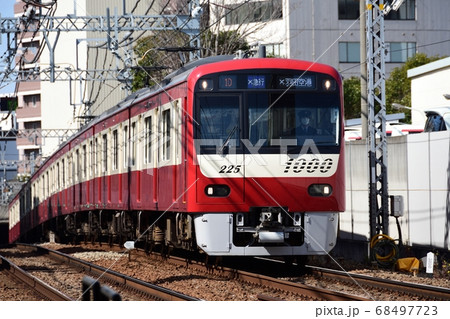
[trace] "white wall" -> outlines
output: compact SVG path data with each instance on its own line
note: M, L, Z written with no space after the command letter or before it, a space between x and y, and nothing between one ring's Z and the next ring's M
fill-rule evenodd
M404 199L404 216L399 218L404 245L413 245L430 246L449 249L450 242L450 131L439 132L412 134L398 137L388 138L388 183L389 195L401 195ZM369 220L368 187L368 149L364 141L354 141L346 143L347 208L346 212L342 213L340 221L341 238L369 240L370 233ZM399 238L394 216L389 218L389 235L395 239Z

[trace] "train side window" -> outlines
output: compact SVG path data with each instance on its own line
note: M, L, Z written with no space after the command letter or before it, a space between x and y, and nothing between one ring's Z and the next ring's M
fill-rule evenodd
M93 177L94 169L95 164L94 159L94 153L93 142L92 139L89 143L89 165L88 163L89 171L89 177L91 178Z
M95 174L97 177L100 172L100 168L99 163L101 157L100 156L100 151L101 149L99 145L99 139L97 138L95 138L94 154L94 158L95 166L94 168Z
M87 146L85 145L83 145L82 150L82 175L83 181L86 178L87 174L86 175L87 163Z
M112 140L113 146L113 156L112 169L114 170L118 169L118 159L119 155L118 146L118 132L119 131L115 130L112 132L112 136L113 142Z
M46 193L48 197L50 194L50 182L49 177L49 173L47 170L46 175Z
M57 186L57 190L59 191L61 187L60 170L60 166L59 161L56 165L56 171L57 177L56 175Z
M152 162L151 155L152 140L151 142L152 134L152 116L148 116L150 117L145 118L145 124L144 151L144 164L148 164Z
M74 169L75 183L79 182L80 178L79 174L80 156L78 148L75 153Z
M46 195L45 192L45 174L43 174L40 182L40 188L41 202L44 201Z
M124 154L123 160L124 162L124 168L127 168L128 166L128 127L126 124L123 129L123 142L124 148L123 146Z
M134 166L136 163L136 142L137 136L136 132L137 130L136 126L136 122L133 122L131 125L130 146L130 152L131 150L130 159L130 166Z
M162 153L162 159L165 160L170 160L170 156L171 136L170 132L171 130L171 119L170 115L171 115L170 109L168 109L162 112L162 139L163 137L162 146L163 146Z
M61 163L62 179L62 187L65 188L65 159L62 159Z
M105 174L107 172L108 168L107 163L108 153L107 134L104 134L102 138L102 170Z

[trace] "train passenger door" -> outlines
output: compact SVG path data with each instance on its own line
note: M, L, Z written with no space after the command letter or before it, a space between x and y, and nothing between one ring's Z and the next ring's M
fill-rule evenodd
M197 166L197 203L214 204L233 204L244 203L244 159L242 138L242 98L240 94L198 94L196 101L196 119L195 142Z

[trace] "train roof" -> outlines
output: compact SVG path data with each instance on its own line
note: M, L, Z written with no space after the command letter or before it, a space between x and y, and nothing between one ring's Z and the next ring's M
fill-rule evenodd
M236 60L235 55L220 55L218 56L213 56L197 60L190 62L168 75L159 83L151 87L146 87L132 93L123 100L113 107L109 109L90 122L88 126L89 127L93 124L100 121L121 109L140 101L160 91L162 91L187 79L194 69L198 67L214 63ZM276 59L299 63L311 63L305 61L284 59ZM247 63L250 61L258 59L238 59ZM322 65L318 63L313 63L316 65Z

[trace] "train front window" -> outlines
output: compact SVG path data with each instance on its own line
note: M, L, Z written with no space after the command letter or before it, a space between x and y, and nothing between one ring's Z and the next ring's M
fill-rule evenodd
M321 95L310 93L295 94L287 93L250 93L247 98L248 104L248 139L252 145L260 144L262 151L281 145L287 145L291 148L295 148L302 147L307 140L312 141L319 147L321 146L330 147L339 145L339 106L337 97L334 95Z
M206 149L211 148L218 152L224 152L225 149L238 147L240 144L239 136L240 130L240 98L236 95L210 95L206 96L200 96L198 100L198 131L197 139L201 139L201 148Z

